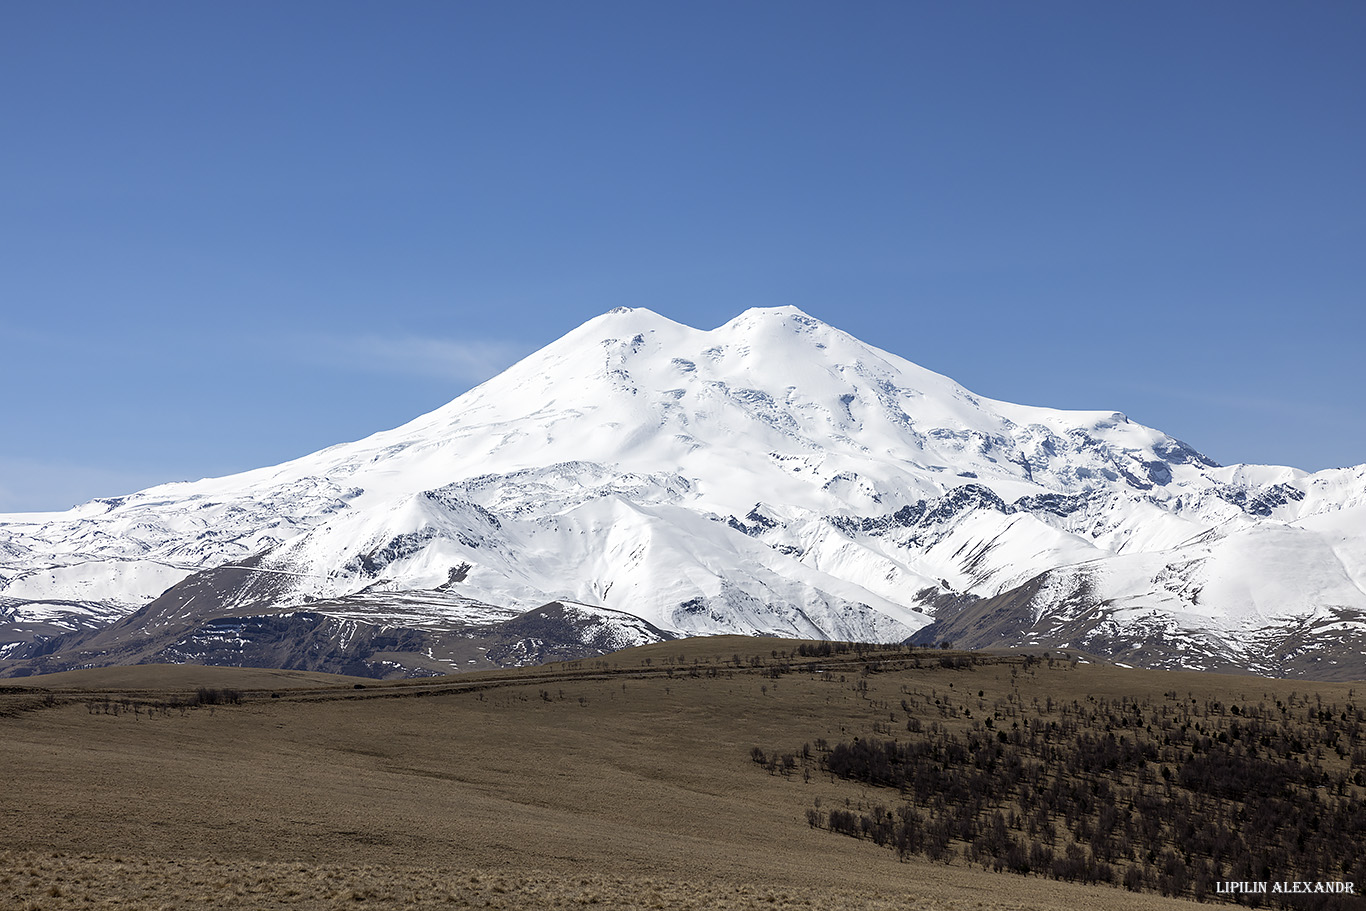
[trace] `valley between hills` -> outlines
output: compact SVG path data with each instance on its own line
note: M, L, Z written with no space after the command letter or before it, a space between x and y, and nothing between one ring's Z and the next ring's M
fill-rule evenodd
M536 908L1158 909L1184 907L1225 879L1329 880L1366 887L1366 726L1360 685L1116 667L1070 651L981 652L724 636L657 643L580 661L415 680L379 681L296 671L179 665L109 667L33 677L0 686L0 907L17 909ZM1362 907L1359 897L1307 896L1292 907ZM927 775L940 775L934 795L921 795Z

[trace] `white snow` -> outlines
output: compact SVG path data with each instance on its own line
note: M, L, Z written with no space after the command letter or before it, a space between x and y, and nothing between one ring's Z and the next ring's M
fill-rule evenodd
M1181 442L1111 411L1063 411L995 401L787 307L750 310L710 332L687 327L645 309L618 310L599 316L452 402L397 428L279 465L223 478L165 485L61 513L0 516L0 594L24 603L73 600L130 612L194 570L265 553L261 568L291 573L295 581L282 606L356 594L436 590L511 611L563 599L630 613L666 629L692 633L736 631L876 639L899 639L924 624L922 590L997 594L1055 567L1092 578L1122 620L1160 614L1202 635L1233 636L1330 607L1366 608L1366 466L1311 474L1273 466L1214 466ZM1036 611L1049 610L1048 592L1069 588L1063 573L1035 601ZM419 601L395 612L411 623L425 609ZM972 489L994 492L997 503L985 503ZM467 563L462 582L447 582Z

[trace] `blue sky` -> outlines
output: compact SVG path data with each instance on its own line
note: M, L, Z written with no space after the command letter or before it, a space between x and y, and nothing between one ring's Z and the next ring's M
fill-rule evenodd
M440 404L594 315L618 305L641 306L707 329L751 306L790 304L995 398L1054 407L1114 409L1180 437L1221 462L1269 462L1313 469L1366 462L1366 316L1366 5L1357 2L1255 3L370 2L86 3L19 1L0 6L0 510L54 509L171 480L217 475L272 464L401 423Z

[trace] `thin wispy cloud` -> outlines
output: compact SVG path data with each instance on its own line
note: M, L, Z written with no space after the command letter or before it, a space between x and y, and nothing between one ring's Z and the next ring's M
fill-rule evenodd
M63 510L102 496L115 496L134 492L154 485L184 478L156 474L152 471L127 471L86 464L41 459L2 457L0 461L0 513L17 513L47 510Z
M478 384L501 372L531 351L531 346L500 341L479 339L453 339L412 336L363 335L349 337L331 336L316 340L312 349L317 359L335 368L393 375L416 376Z

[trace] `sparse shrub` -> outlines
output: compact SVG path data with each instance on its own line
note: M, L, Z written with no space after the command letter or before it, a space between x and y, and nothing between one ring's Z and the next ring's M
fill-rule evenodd
M800 756L833 775L896 791L903 803L892 812L880 807L807 812L808 824L891 847L902 857L915 853L937 861L965 857L989 868L1199 899L1210 899L1219 880L1264 881L1279 877L1310 881L1347 879L1357 871L1366 841L1366 794L1361 793L1366 736L1363 714L1296 698L1272 711L1242 702L1236 712L1214 701L1171 699L1166 705L1132 697L1033 701L1031 718L1018 698L1007 698L981 726L947 727L942 719L967 718L966 701L957 702L950 688L901 700L911 737L903 741L856 738L831 745L816 741L818 756ZM1296 907L1336 907L1299 898ZM889 725L874 721L874 732L892 733Z

